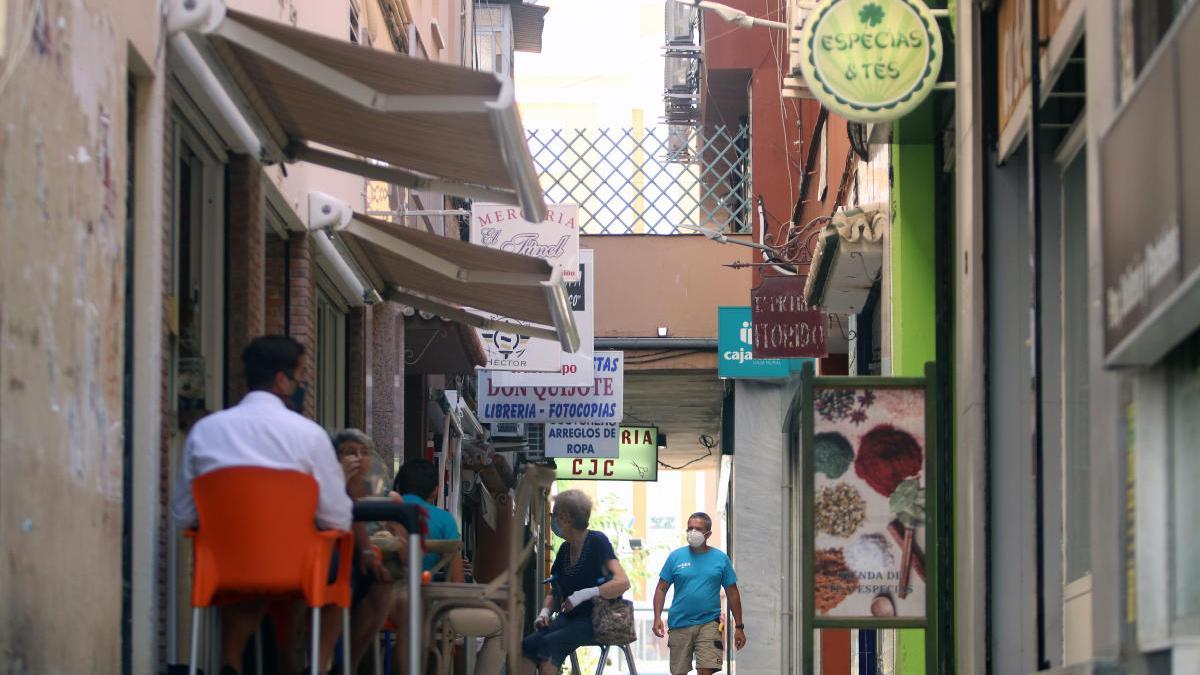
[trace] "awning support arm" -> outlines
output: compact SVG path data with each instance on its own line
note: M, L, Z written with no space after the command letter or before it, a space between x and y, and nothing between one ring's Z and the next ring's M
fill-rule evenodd
M285 150L291 160L305 161L342 171L386 182L416 190L438 192L471 199L517 205L517 197L513 192L440 180L389 166L372 163L345 155L318 149L302 143L293 143Z
M571 307L562 280L562 270L556 267L551 280L542 282L551 316L558 331L556 336L564 353L574 353L578 351L581 345L581 340Z
M386 299L439 315L445 318L483 329L489 329L550 340L560 340L557 332L549 328L483 317L450 305L402 290L392 285L386 289L384 295Z
M391 236L359 221L353 219L344 227L346 231L430 270L449 278L464 282L469 282L527 286L538 285L546 282L545 276L540 274L523 274L519 273L470 270L425 249L396 237Z

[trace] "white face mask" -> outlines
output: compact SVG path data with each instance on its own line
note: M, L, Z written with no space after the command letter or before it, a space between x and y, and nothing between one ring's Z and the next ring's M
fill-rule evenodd
M686 533L687 542L692 548L697 548L703 545L705 541L705 537L703 533L698 530L692 529Z

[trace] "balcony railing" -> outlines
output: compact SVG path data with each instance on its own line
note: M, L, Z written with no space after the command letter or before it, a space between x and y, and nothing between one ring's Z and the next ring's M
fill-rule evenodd
M579 204L584 234L673 234L690 231L680 226L700 226L728 233L745 232L751 230L749 128L658 126L644 129L529 130L529 145L547 202Z

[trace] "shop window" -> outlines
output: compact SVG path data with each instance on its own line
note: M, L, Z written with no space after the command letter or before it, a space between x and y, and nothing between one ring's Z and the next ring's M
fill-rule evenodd
M489 71L508 76L512 76L512 34L511 11L508 5L485 5L475 7L475 28L476 68L483 71Z
M349 41L353 43L358 44L362 42L361 13L356 0L350 0L349 5Z
M331 432L344 428L347 408L347 353L346 340L347 308L341 302L329 282L323 278L318 281L317 306L317 331L315 387L316 421Z
M1183 636L1200 635L1200 574L1200 536L1196 531L1195 522L1200 510L1200 427L1200 346L1200 334L1195 334L1168 359L1169 434L1173 488L1170 540L1174 587L1173 634Z
M177 89L170 98L177 103L173 113L171 220L169 236L170 257L167 275L168 295L164 309L168 335L166 346L170 363L167 379L169 412L173 417L166 470L170 486L175 484L181 450L188 430L202 416L224 408L224 276L224 239L225 235L224 190L226 175L225 157L221 147L206 130L203 117ZM167 657L170 663L183 663L186 659L190 620L187 598L190 592L189 549L172 522L171 544L167 545ZM215 630L215 613L207 629Z
M1140 73L1151 59L1158 46L1180 14L1183 8L1190 0L1137 0L1132 3L1135 59L1136 71Z

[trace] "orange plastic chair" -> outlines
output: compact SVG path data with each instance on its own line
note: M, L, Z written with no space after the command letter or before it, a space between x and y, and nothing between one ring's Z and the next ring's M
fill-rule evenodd
M185 533L193 542L193 616L189 675L196 675L201 610L217 603L301 594L313 612L311 675L318 674L318 643L321 607L331 603L343 608L343 635L348 644L351 594L350 578L353 550L353 534L343 531L316 529L315 522L319 486L311 475L302 472L254 467L231 467L204 474L193 480L192 489L200 526ZM327 581L335 546L340 554L335 582ZM348 674L348 659L343 659Z

